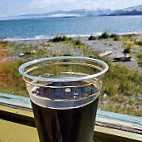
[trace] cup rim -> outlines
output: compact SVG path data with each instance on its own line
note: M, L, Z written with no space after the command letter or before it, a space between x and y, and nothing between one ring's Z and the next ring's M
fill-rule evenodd
M87 57L83 57L77 56L76 57L70 56L61 56L57 57L52 57L42 58L27 62L23 64L19 67L19 73L24 77L34 80L41 81L56 82L64 82L75 81L79 81L88 79L95 78L102 75L106 73L109 68L108 64L103 61L100 61L102 60ZM29 75L24 72L24 69L29 66L33 64L34 64L45 61L54 60L61 60L64 59L78 59L82 60L91 61L99 64L103 66L104 68L103 70L99 72L94 74L81 77L71 78L57 78L59 79L52 78L38 77Z

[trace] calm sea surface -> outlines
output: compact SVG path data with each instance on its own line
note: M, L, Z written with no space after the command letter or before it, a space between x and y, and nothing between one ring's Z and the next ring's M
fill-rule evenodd
M107 31L111 33L113 32L122 33L142 33L142 16L103 16L101 17L90 17L70 18L59 18L37 19L17 20L12 20L0 21L0 37L3 38L41 38L54 36L62 34L71 35L89 35L94 34L94 35Z

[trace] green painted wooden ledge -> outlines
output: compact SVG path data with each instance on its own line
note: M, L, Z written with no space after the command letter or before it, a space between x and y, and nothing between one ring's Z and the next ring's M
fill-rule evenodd
M8 94L0 93L0 142L15 142L20 140L17 139L24 135L27 135L27 141L26 139L20 142L33 142L29 139L33 136L35 136L35 140L33 137L34 142L38 141L37 133L35 128L33 112L32 111L30 100L28 97L17 96ZM138 117L134 116L120 114L109 112L103 111L99 111L98 109L97 113L95 131L94 135L94 139L96 138L105 139L105 142L109 141L109 142L113 141L124 142L133 142L142 141L142 117ZM8 131L8 134L13 134L16 136L7 135L6 137L6 131ZM4 139L9 137L9 140ZM2 141L1 140L2 138L4 140Z

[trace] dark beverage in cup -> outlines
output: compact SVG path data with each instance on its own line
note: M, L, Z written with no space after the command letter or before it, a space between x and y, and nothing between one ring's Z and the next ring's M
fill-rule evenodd
M43 106L39 104L38 105L38 100L35 99L32 103L35 118L36 122L36 126L37 126L40 139L41 142L87 142L91 141L93 135L94 129L94 124L97 108L98 100L97 96L95 97L97 98L92 101L92 100L86 104L82 106L77 105L77 107L73 108L68 108L68 106L65 107L61 109L56 102L53 102L56 106L52 108L48 108L48 104L47 102L47 106ZM91 94L97 95L97 88L95 86L91 85L87 85L87 83L83 82L72 82L73 84L77 86L85 84L86 86L74 88L53 88L44 88L44 87L33 90L33 95L35 94L41 96L48 97L49 95L51 99L53 95L55 99L56 96L56 100L60 95L60 98L65 99L74 99L74 97L78 98L83 97L86 95L90 96ZM72 83L67 82L66 85L70 85ZM55 83L51 85L58 85L58 83ZM60 85L62 85L61 82Z
M24 79L26 82L27 88L29 92L33 108L35 118L36 126L38 131L40 142L92 142L92 139L94 131L94 123L96 115L97 108L98 102L98 98L101 85L101 81L103 74L107 71L108 67L104 62L100 61L99 65L93 64L97 60L83 57L54 57L52 58L47 58L41 59L24 64L23 67L21 65L20 71L24 75Z

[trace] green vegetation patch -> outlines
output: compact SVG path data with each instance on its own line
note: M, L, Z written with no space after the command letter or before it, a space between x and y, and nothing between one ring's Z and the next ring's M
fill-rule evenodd
M137 56L139 66L141 66L142 68L142 53L139 53Z
M90 40L96 40L98 38L96 36L92 36L92 35L87 39Z
M99 36L98 39L106 39L110 38L110 36L107 32L103 32L105 33L101 33L103 34Z
M59 42L68 40L72 40L72 39L65 36L57 36L52 39L49 40L52 42Z
M135 41L135 44L139 46L142 46L142 41Z
M42 43L41 46L50 46L50 44L48 43Z
M113 38L114 41L118 41L120 39L119 35L118 35L115 33L114 33L110 35L110 38Z
M21 76L18 71L19 66L25 62L24 60L16 60L18 61L14 61L10 62L6 61L0 63L0 92L5 93L19 95L24 96L28 96L25 86L25 84L22 77Z
M138 47L139 46L134 43L136 42L131 41L125 42L118 43L125 48L128 48L133 49Z
M113 41L133 41L136 40L132 37L135 36L133 34L129 34L123 35L122 35L113 34L109 36L115 40Z
M106 32L102 33L100 36L96 37L91 35L88 39L89 40L103 39L107 39L111 38L115 41L132 41L136 40L132 37L136 35L132 34L122 35L119 35L115 33L110 34Z
M126 47L123 51L124 54L130 53L131 52L131 48L130 47Z
M142 116L142 113L140 113L142 109L141 99L142 97L142 76L137 73L132 72L131 70L121 65L112 63L111 61L105 58L101 58L101 60L103 60L109 64L109 70L105 76L103 82L103 86L101 90L100 100L99 105L100 103L99 108L107 111L111 111L119 113L131 114L135 115ZM68 48L66 53L60 52L64 50L58 51L57 50L59 49L56 47L56 42L49 42L51 49L53 48L51 43L54 43L54 47L53 51L57 51L52 53L53 52L49 51L43 46L36 47L32 47L28 45L21 46L21 49L26 51L24 52L35 50L35 52L20 58L18 60L10 61L12 62L6 61L0 62L0 92L10 94L12 94L24 96L28 96L22 76L19 74L18 69L21 64L27 61L32 60L36 58L40 58L48 56L73 56L71 50L75 49L76 50L80 50L79 55L94 58L99 58L98 56L98 52L96 52L93 48L86 46L78 39L74 40L72 39L68 39L64 41L58 45L62 45L64 46L60 48L65 48L68 44ZM129 47L133 48L134 44L135 46L137 45L133 42L127 42L123 43L125 49ZM139 64L142 65L142 54L138 54L137 56ZM5 43L4 42L5 46L9 45L9 43ZM11 47L16 46L14 43ZM20 53L20 49L16 51ZM133 112L132 112L130 108L132 108Z
M100 101L101 103L100 108L105 108L101 105L104 105L104 103L107 99L107 103L105 109L107 111L111 111L115 112L124 113L124 109L125 111L125 113L128 114L138 115L137 111L132 112L128 109L122 106L129 106L128 108L130 108L130 106L134 106L142 107L140 98L142 95L142 89L141 91L142 85L142 76L137 73L132 72L131 70L125 67L118 64L112 64L110 61L106 60L105 60L109 65L110 69L109 70L105 76L103 82L103 86L101 92ZM112 106L112 108L109 108L109 106ZM142 116L142 114L139 114L139 116Z

